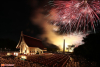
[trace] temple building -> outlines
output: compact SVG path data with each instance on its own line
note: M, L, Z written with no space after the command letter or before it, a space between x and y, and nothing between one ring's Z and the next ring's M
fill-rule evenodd
M48 51L47 50L44 46L41 40L28 36L23 34L23 32L21 32L21 34L19 42L17 46L15 47L20 49L20 53L25 54L43 54L44 51Z

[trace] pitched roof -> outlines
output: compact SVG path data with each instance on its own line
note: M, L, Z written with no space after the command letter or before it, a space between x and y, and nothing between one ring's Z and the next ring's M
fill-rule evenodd
M41 49L45 49L45 48L41 40L34 38L30 36L24 35L22 31L21 34L19 42L17 46L16 47L16 48L20 48L21 43L23 40L24 38L24 40L27 45L27 46L32 47L37 47Z
M41 40L28 36L27 35L23 35L25 43L30 47L39 47L40 49L44 49L45 48Z

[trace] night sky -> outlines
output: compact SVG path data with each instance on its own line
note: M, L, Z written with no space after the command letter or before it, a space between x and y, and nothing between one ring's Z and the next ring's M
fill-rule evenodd
M1 3L0 10L0 38L9 39L13 40L17 42L19 41L21 31L25 32L23 33L30 36L38 38L37 37L38 35L44 32L42 30L40 27L33 24L32 23L30 19L31 15L34 11L36 9L40 7L42 7L48 2L45 0L39 0L41 1L37 0L9 0L11 1L7 0L2 0L0 3Z
M11 1L7 0L2 0L0 3L1 3L0 10L0 39L4 38L5 39L10 39L16 41L18 44L18 42L20 38L21 31L25 32L23 33L25 34L36 38L40 38L38 36L44 32L42 28L37 25L34 25L30 19L31 16L34 15L35 15L34 12L37 8L42 8L46 5L47 5L49 0L9 0ZM100 28L96 28L99 30L100 30Z

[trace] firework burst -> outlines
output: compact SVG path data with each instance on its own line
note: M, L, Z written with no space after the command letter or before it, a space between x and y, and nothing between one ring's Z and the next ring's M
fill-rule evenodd
M53 19L53 24L56 25L60 25L58 26L63 25L64 25L63 28L65 28L67 32L70 32L75 31L73 32L77 31L76 32L80 31L85 32L89 30L91 26L93 29L95 33L95 25L97 24L96 21L97 23L99 19L100 19L98 15L100 14L100 1L95 0L91 1L86 0L78 1L73 0L69 1L58 1L48 2L54 6L55 7L51 10L51 14L53 13L54 15L51 16L55 17L54 21ZM54 14L54 10L56 10L55 13L56 14Z

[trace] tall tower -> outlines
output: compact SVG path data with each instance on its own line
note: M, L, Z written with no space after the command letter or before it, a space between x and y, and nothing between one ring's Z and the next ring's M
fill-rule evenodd
M64 38L63 47L63 52L65 55L65 40Z

